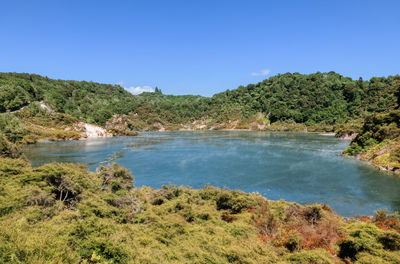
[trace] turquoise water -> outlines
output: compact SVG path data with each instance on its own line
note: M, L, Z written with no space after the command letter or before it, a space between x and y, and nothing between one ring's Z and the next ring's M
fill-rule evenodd
M343 149L347 147L349 141L311 133L253 132L241 131L207 131L203 132L158 132L144 133L139 137L124 137L56 143L43 143L27 146L24 151L34 166L54 161L86 163L91 170L102 164L117 162L130 169L135 177L135 186L145 185L157 188L164 184L187 185L198 189L206 184L251 192L258 192L268 198L275 200L283 199L306 204L315 202L328 204L339 213L346 216L353 216L357 214L372 215L374 211L380 208L387 208L392 211L400 209L400 178L383 173L360 161L340 156Z

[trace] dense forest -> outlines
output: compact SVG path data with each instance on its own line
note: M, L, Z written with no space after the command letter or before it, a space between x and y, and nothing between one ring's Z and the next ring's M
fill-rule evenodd
M118 85L101 84L92 82L55 80L32 74L6 73L0 73L0 112L13 111L17 110L34 102L42 101L51 107L55 112L65 113L77 118L85 120L92 123L105 124L105 121L111 118L113 114L127 114L133 110L135 106L134 96Z
M183 124L204 118L227 120L231 118L247 119L261 112L272 122L281 121L290 121L309 125L318 124L339 124L348 122L364 117L370 113L378 113L393 110L398 106L398 92L400 88L400 76L390 76L386 78L373 77L368 82L361 79L353 80L333 72L309 74L289 73L274 76L259 83L246 86L216 94L210 98L198 96L181 96L165 95L159 90L155 93L144 93L135 97L118 85L110 85L91 82L55 80L32 74L0 73L0 112L15 111L36 101L42 101L51 107L56 112L68 114L76 118L92 123L103 125L115 115L125 115L130 113L155 114L160 122L178 125Z
M274 76L259 83L241 87L223 92L208 98L197 96L178 96L164 95L160 93L145 93L135 97L139 105L134 111L141 112L143 108L156 114L161 123L181 124L186 122L204 119L210 119L218 123L236 120L247 122L252 121L257 114L261 113L271 122L291 122L308 125L338 125L357 121L372 113L379 113L393 110L398 106L400 83L400 76L390 76L386 78L379 78L375 77L368 81L351 79L333 72L304 75L297 73L290 73Z
M214 105L235 106L240 107L246 116L256 112L267 113L272 122L286 120L292 120L298 123L304 123L308 124L321 123L334 124L347 122L371 113L388 111L396 107L398 100L396 96L400 88L400 76L390 76L386 78L373 78L369 81L360 80L353 80L333 72L304 75L297 73L290 73L274 76L259 83L214 95L212 99Z

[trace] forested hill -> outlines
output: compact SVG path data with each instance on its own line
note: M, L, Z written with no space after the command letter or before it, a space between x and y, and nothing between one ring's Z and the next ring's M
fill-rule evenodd
M385 112L397 107L396 93L400 88L400 75L383 78L374 77L370 81L358 80L353 80L333 72L328 73L316 73L307 75L296 73L288 73L281 75L277 75L256 84L250 84L245 87L242 86L235 90L225 92L214 95L212 99L214 105L221 105L240 106L247 115L257 112L263 112L268 114L271 121L293 120L298 123L323 123L332 124L345 122L375 112Z
M93 82L56 80L34 74L18 73L0 73L0 150L8 156L14 156L18 154L12 143L34 143L41 139L60 140L69 140L83 137L80 121L102 126L114 135L135 135L135 130L217 129L288 130L301 130L334 132L338 134L351 134L355 131L361 132L346 153L371 161L376 166L400 172L399 148L400 144L398 113L400 102L400 75L384 77L374 77L367 81L362 79L354 80L333 72L325 73L318 72L313 74L288 73L276 75L256 84L251 84L216 94L211 97L191 95L176 96L162 94L158 88L156 92L134 96L118 85L102 84Z
M61 113L66 113L83 120L93 123L103 124L114 114L126 114L132 111L135 106L135 101L134 96L118 85L102 84L93 82L56 80L34 74L18 73L0 73L0 112L13 111L17 110L36 101L43 101L55 111Z
M148 124L156 122L172 128L191 123L197 120L212 120L212 125L238 120L244 126L261 113L269 122L288 121L310 125L320 124L331 125L345 123L361 118L371 113L380 113L395 109L398 105L398 92L400 88L400 76L375 77L367 81L361 79L353 80L333 72L325 73L317 73L311 74L288 73L274 76L256 84L251 84L217 94L210 98L198 96L181 96L165 95L160 92L154 93L146 93L134 96L118 85L101 84L93 82L56 80L32 74L8 73L0 73L0 112L14 111L35 101L42 101L56 112L68 114L80 120L103 125L115 115L130 115L135 123L133 116L140 116L140 121ZM141 129L141 125L132 124L135 129Z

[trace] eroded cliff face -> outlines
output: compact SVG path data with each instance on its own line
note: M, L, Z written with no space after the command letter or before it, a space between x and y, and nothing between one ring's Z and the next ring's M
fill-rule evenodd
M114 135L113 134L109 132L104 128L99 126L86 123L82 122L80 122L74 125L74 129L81 132L83 138L94 138L107 137L111 137Z
M335 135L338 137L342 139L350 140L354 140L357 137L358 133L354 131L348 131Z

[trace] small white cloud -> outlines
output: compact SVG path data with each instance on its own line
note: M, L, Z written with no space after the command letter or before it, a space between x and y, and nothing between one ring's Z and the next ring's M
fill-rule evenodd
M144 92L154 92L154 88L153 88L149 86L134 86L130 87L125 87L126 90L131 93L135 95L136 95L140 94Z
M115 84L122 86L124 84L121 80L120 82L118 82Z
M268 69L264 69L258 72L254 72L250 74L253 76L265 76L269 74L270 72L270 70Z

